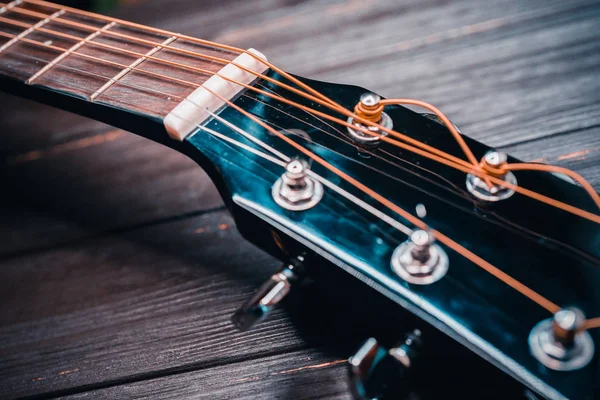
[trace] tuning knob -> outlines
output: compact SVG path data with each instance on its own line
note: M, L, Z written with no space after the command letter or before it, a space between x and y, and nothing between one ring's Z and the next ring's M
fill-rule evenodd
M351 388L356 399L380 399L388 394L394 398L402 398L402 392L408 394L408 386L406 378L407 373L413 366L416 352L422 343L421 332L416 329L405 336L405 340L395 347L389 350L379 345L376 339L370 337L349 360L349 371L352 384Z
M237 310L232 317L233 324L239 329L243 331L247 330L264 319L286 295L290 292L292 284L299 280L302 273L302 263L304 260L302 256L298 257L285 264L262 285L249 301Z

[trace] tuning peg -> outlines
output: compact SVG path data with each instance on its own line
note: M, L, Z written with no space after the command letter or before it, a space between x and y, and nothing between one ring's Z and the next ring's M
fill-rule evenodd
M484 179L472 174L467 174L466 181L466 185L469 192L478 199L489 202L497 202L511 197L515 192L514 190L501 185L493 184L489 186ZM498 175L495 171L502 170L502 167L507 164L508 159L506 154L495 150L489 150L483 157L480 164L489 175L502 180L512 185L517 185L517 180L515 175L510 171L505 171Z
M233 324L241 331L246 331L256 324L263 320L286 295L290 292L292 284L299 280L302 274L302 263L304 260L302 256L299 256L287 263L282 265L281 268L259 287L258 291L252 296L250 300L237 310L232 317Z
M360 99L354 110L357 116L370 120L388 129L393 129L393 122L391 118L387 113L383 112L383 108L380 103L381 97L373 93L368 92L361 95ZM387 136L387 132L374 125L366 125L358 121L353 117L349 117L346 121L354 127L348 127L347 131L352 141L359 145L369 148L376 147L381 141L380 136ZM373 133L372 135L364 132L365 129Z
M580 329L585 317L581 310L574 308L565 308L556 312L552 318L544 320L537 324L531 332L528 341L532 355L545 366L551 369L561 371L573 371L584 367L590 363L594 356L594 341L589 332Z
M423 230L414 230L407 241L398 246L392 255L391 262L391 267L398 276L410 283L421 285L427 285L435 282L442 278L448 270L449 264L448 256L442 248L436 244L433 236L430 232Z
M356 399L364 400L369 399L379 399L387 393L401 399L402 392L407 393L406 373L413 365L417 350L422 345L421 332L416 329L405 336L405 340L395 347L389 350L379 345L376 339L370 337L349 360L349 373L352 384L351 388Z

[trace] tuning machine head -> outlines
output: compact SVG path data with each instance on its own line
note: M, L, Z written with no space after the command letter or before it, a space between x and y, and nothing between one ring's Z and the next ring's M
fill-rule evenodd
M236 311L232 317L233 324L241 331L245 331L266 318L269 313L273 310L290 291L293 284L302 278L303 272L303 268L302 264L304 260L303 256L298 256L282 266L276 273L271 276L245 304Z
M354 397L361 400L378 398L386 392L392 392L396 396L403 391L407 391L406 373L413 367L417 352L422 343L422 332L416 329L406 335L405 340L393 348L388 350L380 345L375 338L369 338L349 360L349 375L352 383L351 387Z

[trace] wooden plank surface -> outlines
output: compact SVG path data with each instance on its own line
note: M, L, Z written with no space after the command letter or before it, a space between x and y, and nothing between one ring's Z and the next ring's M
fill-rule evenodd
M345 314L330 316L343 299L328 298L322 291L299 293L254 332L238 333L229 325L229 315L277 265L277 261L241 240L207 176L188 159L161 146L95 122L8 96L2 96L1 173L4 187L0 212L0 398L36 395L47 398L63 395L108 398L145 396L183 398L348 398L343 359L372 330ZM256 47L288 71L319 79L358 84L388 96L417 97L439 105L467 134L527 160L540 160L575 169L600 188L600 90L597 75L600 70L600 4L593 1L531 1L505 0L484 4L478 1L321 1L209 2L201 7L189 0L167 2L148 0L117 9L117 16L243 47ZM348 337L338 345L328 330ZM313 314L322 302L329 304L321 313Z

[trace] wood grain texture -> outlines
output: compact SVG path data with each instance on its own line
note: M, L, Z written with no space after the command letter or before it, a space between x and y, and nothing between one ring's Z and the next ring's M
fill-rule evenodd
M64 399L82 399L91 397L99 399L109 399L129 397L139 397L173 399L251 399L263 396L265 387L269 387L269 398L276 399L350 399L344 363L348 360L325 356L321 352L304 350L291 352L207 369L203 373L191 372L93 391L70 396Z
M348 398L342 361L374 328L351 319L350 314L331 315L344 301L312 288L297 293L259 329L244 334L235 332L228 321L229 315L278 264L240 239L211 182L192 162L164 147L95 122L3 95L0 113L3 129L0 142L4 194L0 200L0 255L0 398L34 395L112 398ZM600 189L600 91L598 86L600 6L594 1L529 1L505 0L484 4L475 0L406 2L330 1L203 2L202 8L190 0L165 1L151 0L119 9L116 16L242 47L257 47L279 66L303 76L367 86L387 96L418 97L440 106L468 134L526 160L539 160L575 169ZM281 372L322 364L327 365L288 373Z

